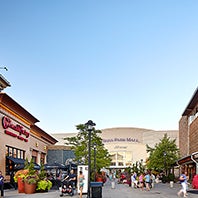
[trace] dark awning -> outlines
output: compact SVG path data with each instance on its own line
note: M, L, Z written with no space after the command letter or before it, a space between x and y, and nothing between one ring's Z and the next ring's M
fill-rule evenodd
M24 159L16 158L9 156L5 157L9 160L10 160L15 164L14 169L17 170L23 169L25 165L25 160ZM34 163L34 169L39 170L40 169L40 165L36 163Z
M60 163L55 162L51 164L44 164L44 168L47 169L64 169L68 168L64 165Z
M25 162L25 160L24 159L16 158L9 156L6 157L6 158L12 161L13 162L15 163L13 164L24 164Z

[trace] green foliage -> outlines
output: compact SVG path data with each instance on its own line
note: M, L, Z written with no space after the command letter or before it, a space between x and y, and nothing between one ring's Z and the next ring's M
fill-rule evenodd
M47 179L47 174L45 170L44 171L44 166L42 163L41 166L40 170L38 174L39 179L37 183L37 187L36 190L41 191L43 191L50 190L52 186L52 182L51 181Z
M138 174L144 173L146 168L145 167L142 162L136 161L138 162L133 163L131 170L131 172L136 172Z
M44 166L45 165L41 164L39 174L38 173L39 180L43 180L43 179L47 178L47 174L45 170L44 171Z
M175 163L178 159L179 155L179 150L176 145L176 139L172 140L165 134L158 144L156 144L154 148L152 148L147 145L147 152L151 153L150 154L150 155L147 162L147 168L150 169L154 170L159 171L165 170L166 172L170 170L171 168Z
M49 180L41 180L39 181L38 181L36 190L45 191L46 190L50 190L52 186L52 182Z
M175 181L175 175L171 173L169 175L168 173L167 180L170 181Z
M79 131L77 135L73 137L71 137L63 138L68 141L67 142L66 144L71 145L73 146L71 147L74 152L76 159L77 162L82 162L80 163L88 164L88 142L89 138L88 135L87 126L83 124L80 124L76 126L77 130ZM110 166L111 160L108 150L105 148L103 143L102 142L102 138L98 135L102 133L100 130L95 130L95 128L93 128L93 129L91 132L91 164L92 170L93 172L94 162L94 150L93 145L96 144L96 168L97 172L99 172L101 168Z
M27 158L26 157L25 164L24 170L25 169L27 169L29 171L28 175L34 175L36 171L34 168L34 163L32 158L29 163Z
M25 169L28 170L28 174L25 176L24 181L30 184L34 184L37 183L38 179L39 179L37 171L34 169L34 163L32 158L29 163L26 157L25 164Z

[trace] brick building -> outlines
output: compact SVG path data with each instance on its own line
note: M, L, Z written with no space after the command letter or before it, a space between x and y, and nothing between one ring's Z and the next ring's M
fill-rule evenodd
M36 123L40 121L36 118L9 96L5 93L1 92L5 88L11 85L0 75L0 128L0 169L5 177L7 182L13 181L13 176L15 172L23 167L26 157L29 161L33 158L34 163L38 165L42 163L46 163L48 147L55 144L57 140L37 126L36 127Z
M197 143L198 137L198 88L197 88L194 93L183 113L181 118L179 122L179 146L180 150L181 158L178 162L179 165L181 165L181 168L187 170L191 180L195 174L198 174L198 141Z

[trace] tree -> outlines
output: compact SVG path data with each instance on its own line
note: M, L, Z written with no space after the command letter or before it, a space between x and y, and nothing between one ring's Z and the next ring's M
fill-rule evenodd
M165 134L158 144L156 144L154 148L152 148L147 145L147 152L150 153L147 163L147 167L148 169L152 169L158 171L162 171L163 169L166 173L167 176L167 170L169 174L171 169L172 168L179 156L179 150L177 147L176 143L176 139L172 140L169 139L171 138L166 135L168 134Z
M83 124L80 124L76 126L76 129L79 131L76 136L72 137L67 137L63 139L67 141L66 143L67 145L71 145L71 149L73 150L75 155L76 161L81 163L88 164L88 135L87 126ZM111 162L110 156L108 150L105 148L103 143L102 142L102 138L98 135L102 133L100 130L96 130L94 127L93 130L91 132L91 148L92 146L91 153L91 166L93 170L94 164L94 151L93 146L95 143L96 147L96 170L99 172L101 168L105 167L109 167Z

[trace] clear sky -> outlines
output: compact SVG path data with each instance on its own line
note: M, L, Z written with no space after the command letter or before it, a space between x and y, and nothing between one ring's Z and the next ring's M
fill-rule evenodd
M158 130L177 130L179 120L197 87L198 71L198 0L101 0L95 1L67 0L0 0L0 66L7 66L8 71L0 69L1 73L12 85L4 91L40 121L37 125L48 133L63 133L76 132L76 125L84 123L90 119L94 121L97 129L102 129L116 127L134 127Z

